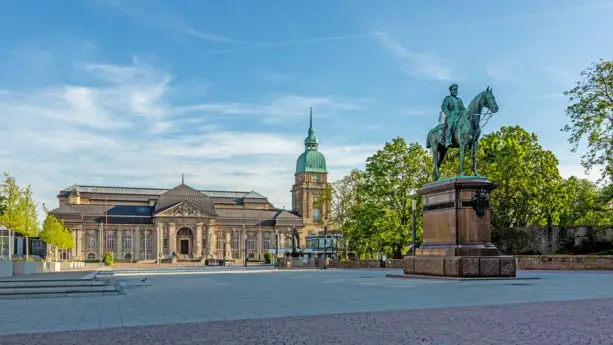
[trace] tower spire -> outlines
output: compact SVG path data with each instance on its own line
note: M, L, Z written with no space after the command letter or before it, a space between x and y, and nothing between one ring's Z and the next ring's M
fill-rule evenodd
M312 107L310 107L310 125L309 130L311 131L313 127L312 124Z
M180 183L184 184L184 175L182 172L182 182Z

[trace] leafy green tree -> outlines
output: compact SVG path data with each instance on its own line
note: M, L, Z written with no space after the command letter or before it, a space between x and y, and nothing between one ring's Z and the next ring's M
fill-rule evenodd
M6 209L6 203L7 201L6 197L2 194L0 194L0 218L3 215Z
M22 204L19 202L22 198L22 191L17 184L14 178L9 175L10 174L5 173L5 180L0 188L0 192L3 196L5 200L3 213L0 217L0 225L1 225L11 230L18 228L23 222L23 217Z
M569 97L570 105L565 109L571 123L561 130L570 133L569 142L574 145L573 152L577 151L578 145L582 139L587 138L588 152L582 156L582 164L587 171L596 166L601 166L601 177L613 182L613 61L602 60L593 63L581 73L582 80L576 83L575 87L563 94Z
M366 182L364 191L368 201L368 206L376 210L377 217L373 222L374 227L381 237L380 249L389 249L393 257L400 258L411 239L412 209L412 197L419 188L430 179L432 168L432 162L430 157L423 147L416 143L407 145L403 138L398 137L385 144L384 148L378 151L366 160ZM418 224L423 223L418 220Z
M49 213L47 209L44 208L47 215L42 227L42 231L40 234L40 238L46 243L54 247L54 254L56 261L58 257L57 251L62 245L62 239L65 229L63 221L58 220L53 214Z
M596 184L586 179L580 179L573 176L564 181L564 189L568 196L568 207L565 212L561 215L560 225L569 226L589 226L593 225L598 226L609 225L613 224L613 212L603 200L603 196L606 192L604 188L600 189Z
M38 218L37 204L32 197L31 187L29 185L22 193L19 203L20 212L22 212L21 217L22 222L14 229L25 237L26 258L29 258L29 248L28 241L29 237L34 237L38 235L40 231L40 226Z

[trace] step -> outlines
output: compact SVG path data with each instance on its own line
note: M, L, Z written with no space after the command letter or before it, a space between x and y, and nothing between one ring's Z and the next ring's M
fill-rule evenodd
M93 279L89 279L85 280L40 280L30 281L26 280L22 281L6 281L0 282L0 289L4 288L19 287L42 287L69 286L79 286L98 285L102 285L104 282L97 282Z
M74 291L52 292L26 293L12 293L0 294L0 300L5 299L28 299L51 298L74 297L93 297L112 296L116 296L122 294L117 290L111 290L107 291Z
M65 286L48 286L26 287L6 287L0 288L0 294L11 293L29 293L52 292L81 291L108 291L116 289L113 285L97 284L95 285L87 285Z

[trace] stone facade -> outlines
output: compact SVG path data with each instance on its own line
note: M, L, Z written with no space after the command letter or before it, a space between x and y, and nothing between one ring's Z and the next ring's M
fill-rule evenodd
M92 259L99 260L105 251L111 251L117 261L132 261L167 260L174 256L180 260L223 259L245 260L245 255L251 260L262 260L265 253L276 247L276 239L278 235L280 252L290 247L287 240L293 227L301 229L304 225L298 215L282 209L276 209L263 195L253 192L198 191L182 183L171 190L139 188L103 187L74 185L61 191L58 196L60 206L51 212L65 222L65 226L72 231L75 243L70 256L74 259Z

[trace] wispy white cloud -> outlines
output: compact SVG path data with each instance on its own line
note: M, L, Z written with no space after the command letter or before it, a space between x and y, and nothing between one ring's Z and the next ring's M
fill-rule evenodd
M430 54L413 52L400 43L394 40L387 33L380 33L378 36L383 47L387 51L399 62L404 73L410 76L421 79L432 79L448 81L457 77L451 71L451 70L442 59Z
M0 89L0 113L4 119L10 119L0 129L0 135L7 144L0 151L0 167L18 178L20 184L33 186L36 198L51 207L57 205L56 195L58 190L73 183L108 185L125 185L161 187L172 187L179 183L180 174L185 172L187 182L195 187L206 188L256 190L268 196L275 205L291 207L288 189L293 183L296 158L303 150L302 142L304 128L298 128L295 134L225 128L211 116L186 116L194 113L251 116L248 121L268 121L295 116L306 117L310 106L316 108L316 116L358 109L361 105L360 101L328 96L280 95L264 97L260 102L214 102L191 105L172 99L175 84L172 74L149 65L136 58L130 65L116 65L104 63L76 63L75 72L83 82L68 85L59 81L44 88ZM361 163L379 147L375 145L341 146L326 145L326 138L320 138L322 152L327 156L331 176L339 176Z

